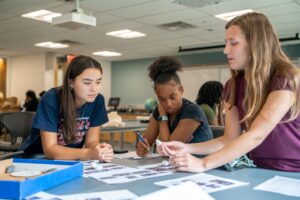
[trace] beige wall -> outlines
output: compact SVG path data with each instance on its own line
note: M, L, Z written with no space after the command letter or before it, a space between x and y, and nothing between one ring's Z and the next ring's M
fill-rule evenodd
M99 61L101 65L103 70L103 74L101 88L100 93L105 97L105 101L106 105L107 106L109 98L111 97L111 67L111 63L107 61L102 61L96 58L96 57L92 57L94 58L98 61Z
M15 96L18 98L19 102L23 102L25 99L25 94L28 89L31 89L35 91L37 95L43 90L47 90L54 87L54 70L49 67L49 60L56 59L52 54L41 53L37 54L31 54L19 56L9 57L7 64L7 96ZM101 93L105 97L106 105L111 94L111 63L107 61L102 61L95 57L93 57L100 62L104 72L102 84ZM58 84L62 82L62 80L58 80Z
M7 76L7 96L16 96L20 102L24 101L26 91L30 89L35 91L37 94L44 89L45 85L45 56L44 52L39 54L33 54L18 56L11 57L8 59Z

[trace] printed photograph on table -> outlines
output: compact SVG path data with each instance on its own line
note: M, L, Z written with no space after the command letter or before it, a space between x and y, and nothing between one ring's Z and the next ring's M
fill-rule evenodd
M144 166L145 168L135 168L107 163L100 163L98 164L102 166L101 169L96 169L90 166L95 162L93 161L86 161L84 165L85 166L84 175L84 176L94 178L100 181L102 181L108 184L117 184L139 180L147 178L162 176L172 174L173 172L166 169L161 168L157 167L163 165L160 163L152 165L148 165ZM153 168L154 170L145 169L147 168ZM163 166L161 167L165 167L167 166Z
M158 185L168 187L181 184L181 183L190 181L195 183L200 186L203 191L210 193L228 189L245 185L249 184L249 183L220 177L203 173L201 174L197 174L185 177L157 182L154 184Z
M171 173L175 172L174 167L170 165L168 161L164 162L163 160L163 162L154 164L146 165L138 167L138 168L148 170L154 171L159 173L163 173L168 172L166 173Z

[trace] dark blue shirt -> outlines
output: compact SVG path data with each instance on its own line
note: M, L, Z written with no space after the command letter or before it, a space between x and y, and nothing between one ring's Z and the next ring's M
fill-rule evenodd
M42 147L40 137L40 131L44 131L53 132L57 133L57 144L60 145L75 148L82 148L84 144L85 140L89 127L95 127L100 126L108 121L108 119L105 107L104 97L100 93L96 98L94 102L88 102L84 104L78 109L76 110L77 116L76 120L77 122L77 126L76 139L73 143L69 144L66 143L62 134L63 126L63 118L59 112L60 107L59 88L53 88L44 94L39 105L33 122L33 126L31 136L25 143L22 149L26 152L42 153Z
M196 143L206 141L212 139L213 137L212 133L207 120L203 111L198 105L188 100L183 98L182 101L182 106L176 118L172 124L171 125L169 120L168 124L169 130L171 134L175 129L180 121L180 120L187 119L193 119L201 123L193 133L191 137L187 143ZM153 116L157 121L159 114L158 108L157 107L153 112Z

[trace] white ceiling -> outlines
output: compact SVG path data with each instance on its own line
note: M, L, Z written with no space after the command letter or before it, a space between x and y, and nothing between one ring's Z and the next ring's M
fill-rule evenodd
M224 0L218 4L205 6L200 8L192 7L187 7L183 5L172 3L172 0L84 0L80 1L80 6L86 14L93 14L97 19L97 26L93 28L73 30L54 26L48 23L22 18L21 15L30 12L42 9L46 9L54 12L67 13L75 8L75 2L67 2L63 0L0 0L0 56L9 56L50 51L65 54L69 53L91 55L92 52L106 50L119 52L123 54L121 57L101 58L105 60L126 60L131 59L155 57L163 55L176 55L180 46L187 48L215 45L224 43L224 26L226 22L215 18L215 14L246 9L252 9L266 14L270 19L280 38L293 37L300 32L300 0ZM118 30L126 28L146 33L146 37L131 39L120 39L104 35L106 32ZM36 43L50 41L59 41L62 40L71 40L82 43L77 45L72 45L68 48L64 49L56 50L47 49L33 46ZM176 21L182 21L196 26L197 28L178 31L168 31L157 27L158 25ZM213 29L213 31L207 31L207 29Z

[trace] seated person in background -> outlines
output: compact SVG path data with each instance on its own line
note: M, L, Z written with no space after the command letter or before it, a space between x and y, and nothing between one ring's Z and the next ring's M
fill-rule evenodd
M137 145L137 155L144 156L149 152L150 147L157 137L162 141L172 141L174 140L186 143L192 143L206 141L212 139L212 133L204 114L201 108L194 103L186 99L182 98L183 90L179 77L176 71L181 70L182 66L178 60L172 57L161 57L153 63L149 68L149 76L154 82L154 87L159 103L157 108L153 112L148 126L143 136L146 142L139 141Z
M100 93L100 85L102 78L102 69L100 63L90 57L84 56L78 56L72 60L65 74L64 81L62 87L50 89L44 96L39 104L33 124L33 129L31 135L21 149L28 153L44 153L47 158L52 159L74 160L77 159L83 160L92 159L108 162L112 161L113 157L113 151L111 145L103 143L99 145L100 137L101 125L108 121L104 100L104 98Z
M223 112L223 108L221 100L222 99L223 87L222 83L221 83L217 81L208 81L203 84L200 88L196 99L196 103L201 106L201 107L204 112L209 124L212 125L217 125L222 126L224 125Z
M258 167L286 171L300 172L300 70L293 64L282 50L277 36L273 29L272 25L264 14L254 12L242 15L233 19L226 24L226 35L225 40L226 44L224 52L227 56L232 76L225 85L223 98L225 102L225 110L226 114L225 123L225 133L223 136L210 141L194 144L186 144L178 142L163 143L158 150L162 155L166 154L171 155L170 160L171 164L181 171L200 172L206 171L221 166L247 153ZM200 159L193 156L190 154L209 154L206 158Z
M29 89L26 93L25 103L23 105L22 111L28 111L35 112L37 109L39 102L34 91L30 90Z

